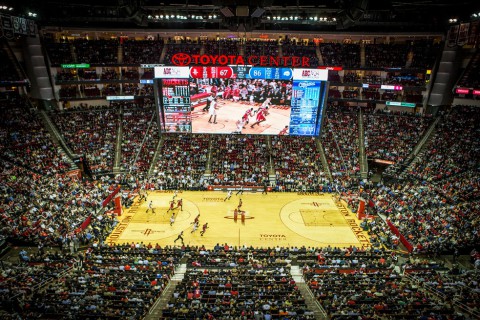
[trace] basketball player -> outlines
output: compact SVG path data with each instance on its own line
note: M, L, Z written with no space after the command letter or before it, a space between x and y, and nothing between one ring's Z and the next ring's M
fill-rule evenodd
M173 195L173 199L171 200L175 200L175 198L176 198L178 194L178 190L175 190Z
M216 104L217 98L214 98L210 105L209 112L210 117L208 121L210 124L213 116L213 122L214 124L218 123L216 121L217 114L216 112L216 108L217 102Z
M181 240L182 242L182 246L184 245L183 232L182 230L181 232L174 241L175 244L177 240Z
M267 193L268 189L268 185L267 181L264 181L264 187L262 193L263 194L269 194Z
M243 104L246 100L247 102L248 96L248 90L245 86L243 87L241 88L243 89L240 89L241 100Z
M209 95L207 99L206 106L201 110L204 111L208 111L211 105L211 103L214 99L214 95L213 93Z
M201 230L200 234L202 237L206 231L206 230L208 227L208 223L205 223L202 227L202 232Z
M150 209L152 212L152 213L156 213L155 212L153 205L153 203L154 202L150 201L148 207L146 211L147 214Z
M193 233L197 230L199 225L199 221L198 221L194 223L192 229L191 233Z
M288 125L286 125L285 128L280 131L279 135L288 135Z
M141 189L139 193L140 197L139 198L139 202L143 201L141 200L147 201L146 192L145 190Z
M241 208L243 204L242 200L240 197L239 202L238 207L237 207L240 212L241 210Z
M194 220L193 224L199 224L199 220L200 214L198 214Z
M240 88L239 90L238 86L235 86L232 91L232 93L233 97L232 97L234 102L238 102L240 98Z
M266 117L268 114L268 107L266 107L266 108L259 111L256 116L256 122L251 125L250 128L252 128L256 125L258 125L262 122L266 121Z
M227 195L225 199L223 200L225 201L230 199L232 195L233 192L230 190L227 192Z
M251 94L249 98L249 101L250 105L254 105L255 104L254 99L255 98L253 94Z
M172 226L175 221L175 213L172 213L172 216L170 218L170 226Z
M183 200L181 199L180 198L177 202L177 207L175 208L180 208L180 211L183 211Z
M174 209L175 202L173 199L171 202L170 200L170 205L168 211L167 209L167 213L174 210L175 208Z
M226 100L230 99L231 95L231 90L230 86L227 86L224 91L223 94L223 99Z
M271 98L267 98L257 110L253 113L254 115L257 114L263 110L268 109L269 105L271 105Z
M241 185L239 190L237 191L236 195L243 194L243 185Z
M242 117L242 121L247 124L249 123L249 118L252 117L253 109L254 108L249 108L251 109L248 109Z
M244 123L245 124L243 120L238 120L236 123L236 131L231 132L234 134L240 134L242 133L242 129L246 128L244 127Z

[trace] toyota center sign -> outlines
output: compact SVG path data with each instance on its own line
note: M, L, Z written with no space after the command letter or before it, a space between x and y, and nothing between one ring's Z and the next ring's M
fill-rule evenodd
M294 67L310 67L310 57L288 56L283 56L259 55L244 56L234 55L215 55L205 54L201 55L199 54L177 53L171 57L171 63L176 66L201 65L207 66L208 65L240 65L285 67L289 66Z

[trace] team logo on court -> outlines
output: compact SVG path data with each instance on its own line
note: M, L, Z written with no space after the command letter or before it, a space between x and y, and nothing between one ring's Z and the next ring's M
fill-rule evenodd
M177 53L173 55L171 59L172 63L177 66L186 66L190 64L191 60L191 56L185 53Z
M143 234L143 236L147 236L157 233L162 233L165 231L159 231L153 230L149 228L147 228L143 230L131 230L134 232L138 232Z

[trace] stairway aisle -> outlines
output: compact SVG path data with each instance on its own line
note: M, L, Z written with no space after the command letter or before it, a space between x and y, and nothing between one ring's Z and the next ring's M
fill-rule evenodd
M330 181L333 181L333 177L330 170L323 145L321 142L320 138L316 138L316 143L317 149L320 154L320 157L323 169L327 176Z
M320 320L328 319L327 315L325 311L315 298L313 294L304 280L302 271L298 265L292 265L290 270L293 280L295 280L297 286L304 299L308 309L314 313L315 319L322 319Z
M299 283L305 283L302 272L299 266L297 265L292 265L291 268L290 272L294 281L298 284Z
M58 152L62 155L63 159L67 161L71 166L72 169L79 169L73 160L74 155L72 150L68 147L64 139L46 112L42 110L37 114L42 121L45 127L49 133L52 140L57 146Z
M325 65L324 62L322 54L321 55L320 44L318 43L316 43L316 55L319 61L319 65L321 66Z
M157 161L164 142L164 136L162 135L159 140L157 145L156 150L152 159L150 165L148 172L148 176L150 176L152 175L155 168L155 165Z
M123 106L121 106L119 111L118 118L119 124L117 130L117 136L115 148L115 156L114 160L113 173L115 174L119 174L121 170L122 154L122 149L123 127Z
M367 179L368 177L368 160L366 155L365 144L365 134L364 129L363 114L361 109L360 109L358 117L359 139L359 154L360 170L361 178L363 179Z
M183 279L186 272L186 265L187 264L183 263L176 268L175 273L172 277L167 285L161 295L154 304L144 319L145 320L156 320L161 319L163 309L165 309L168 303L174 292L176 287Z

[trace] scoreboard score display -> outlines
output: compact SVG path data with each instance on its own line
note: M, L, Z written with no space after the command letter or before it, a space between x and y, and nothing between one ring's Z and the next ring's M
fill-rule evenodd
M157 100L160 123L162 132L193 133L214 133L227 134L232 133L277 135L316 136L320 134L323 114L326 101L328 70L322 69L308 69L281 67L240 66L195 66L189 67L159 66L154 68L158 95ZM215 107L210 110L210 104Z

